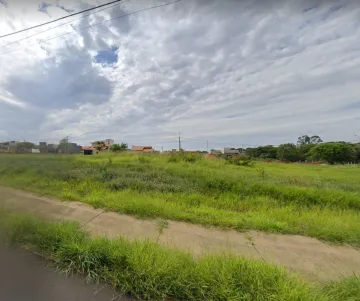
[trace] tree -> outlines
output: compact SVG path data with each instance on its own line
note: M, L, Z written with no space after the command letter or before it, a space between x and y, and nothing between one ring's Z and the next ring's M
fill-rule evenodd
M310 144L311 144L315 145L323 142L323 141L319 136L315 135L313 136L311 136L310 139Z
M277 149L275 146L269 145L265 145L267 146L261 146L254 148L247 148L246 150L246 154L252 157L257 158L262 157L260 158L269 159L276 159L277 153Z
M92 145L97 151L101 151L106 145L104 141L96 141L92 143Z
M114 152L120 152L125 151L128 147L128 145L127 144L122 142L121 144L113 144L110 148L111 151Z
M272 145L265 145L267 146L262 146L258 147L258 152L260 157L266 159L276 159L277 155L277 147L276 147Z
M279 160L286 161L294 162L299 161L302 159L299 150L296 146L296 145L292 143L287 143L289 144L283 144L278 146L277 151L277 157Z
M65 152L67 150L68 144L69 142L68 137L66 137L62 138L59 142L58 147L58 151L61 152Z
M301 157L301 161L310 160L311 160L311 149L316 146L313 144L306 144L298 146L298 150Z
M308 135L305 135L298 137L297 145L303 145L314 144L318 144L323 142L321 138L317 135L316 135L309 137Z
M356 157L355 160L356 163L360 163L360 144L358 143L357 143L352 146L354 146L355 154Z
M299 137L298 138L297 144L299 145L303 145L310 144L310 140L311 141L309 136L308 135L304 135Z
M341 163L354 162L356 159L356 151L354 145L344 142L330 142L326 143L322 143L315 146L311 151L311 153L314 159L327 161L330 164Z

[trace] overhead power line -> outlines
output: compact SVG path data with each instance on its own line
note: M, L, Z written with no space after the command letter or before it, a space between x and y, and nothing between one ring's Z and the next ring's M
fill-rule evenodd
M135 14L139 12L140 12L157 8L162 7L176 3L181 1L183 0L175 0L177 1L170 2L163 4L150 7L142 9L129 13L116 17L99 22L79 29L56 36L28 45L26 47L22 48L15 49L7 52L1 53L0 56L7 54L24 49L28 48L28 47L43 43L69 34L93 27L97 26L104 23L117 19L118 19Z
M130 0L124 0L120 2L122 3L117 3L114 5L107 7L104 8L80 17L75 19L61 24L47 29L36 33L32 35L24 37L24 38L8 43L4 45L0 46L0 48L4 48L10 45L21 42L22 41L33 37L51 30L74 22L89 16L114 7L124 3L127 2L132 1Z
M103 7L114 3L120 2L123 0L117 0L110 2L94 7L78 12L50 21L40 24L27 28L14 32L10 33L0 36L0 38L2 38L13 35L30 30L36 28L53 23L76 15Z

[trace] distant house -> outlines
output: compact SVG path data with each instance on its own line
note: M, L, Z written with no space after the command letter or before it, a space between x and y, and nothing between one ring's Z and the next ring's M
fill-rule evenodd
M74 154L80 153L82 149L83 148L75 143L65 143L59 150L58 148L59 153ZM41 146L40 148L40 153L41 151Z
M84 149L83 152L84 155L93 155L94 151L95 150L89 149Z
M134 146L133 144L132 149L132 151L135 152L150 153L152 153L154 151L152 147L153 146Z
M53 144L49 144L47 145L48 153L57 153L58 149L57 151L57 145Z
M9 144L9 150L7 151L12 152L16 152L17 150L17 143L19 142L14 141L10 141Z
M0 152L9 152L9 148L10 148L9 146L10 142L4 142L0 143Z
M81 146L81 149L82 151L87 150L94 150L96 149L92 146Z
M240 150L235 148L224 148L224 155L227 156L237 155L240 154Z
M45 142L39 142L39 149L40 153L48 153L47 143Z
M211 149L210 152L210 154L217 155L221 155L222 153L222 151L221 150Z

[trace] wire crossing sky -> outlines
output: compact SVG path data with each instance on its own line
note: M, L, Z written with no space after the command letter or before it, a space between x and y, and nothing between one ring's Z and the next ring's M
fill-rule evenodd
M325 141L334 140L353 141L360 130L359 74L360 60L358 38L360 34L360 6L356 0L331 0L314 2L289 0L252 1L186 0L168 5L169 0L132 0L77 20L69 24L39 33L56 25L56 23L1 39L0 46L21 40L0 49L0 53L10 52L0 57L0 140L24 139L38 141L43 137L55 142L65 136L78 137L75 142L86 145L93 139L107 138L144 145L163 145L164 149L172 149L174 137L181 133L188 148L205 147L208 140L212 149L218 145L229 146L278 144L296 141L301 134L318 135ZM0 36L65 16L107 2L79 0L16 0L10 1L0 0Z

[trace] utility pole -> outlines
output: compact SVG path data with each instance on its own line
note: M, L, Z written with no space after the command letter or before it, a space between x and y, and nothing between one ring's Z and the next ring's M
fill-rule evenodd
M207 147L207 153L209 153L209 148L208 141L206 141Z
M179 153L181 150L181 143L180 132L179 135Z
M161 148L162 150L163 153L163 144Z

